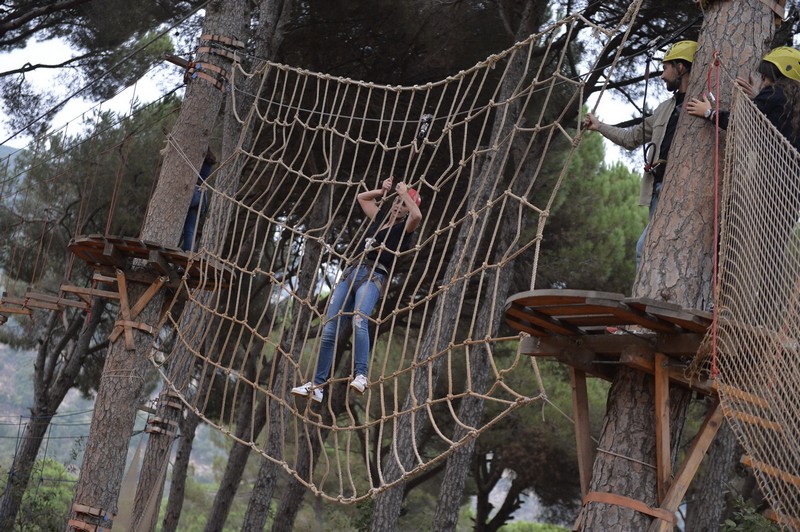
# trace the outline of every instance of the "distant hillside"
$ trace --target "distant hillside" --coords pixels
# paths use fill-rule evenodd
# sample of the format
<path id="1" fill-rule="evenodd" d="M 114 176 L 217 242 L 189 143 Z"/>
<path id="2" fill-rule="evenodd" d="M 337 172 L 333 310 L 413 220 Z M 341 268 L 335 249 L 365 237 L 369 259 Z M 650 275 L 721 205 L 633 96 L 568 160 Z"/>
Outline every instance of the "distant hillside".
<path id="1" fill-rule="evenodd" d="M 7 145 L 0 145 L 0 168 L 5 165 L 5 160 L 8 156 L 12 156 L 12 167 L 13 165 L 13 158 L 14 158 L 13 154 L 19 151 L 19 148 L 6 146 Z"/>
<path id="2" fill-rule="evenodd" d="M 19 437 L 30 418 L 30 408 L 33 402 L 33 390 L 32 375 L 36 352 L 31 350 L 17 350 L 0 342 L 0 490 L 4 484 L 4 480 L 19 443 Z M 74 388 L 68 394 L 51 423 L 46 442 L 40 450 L 40 457 L 53 458 L 63 464 L 80 466 L 89 430 L 92 415 L 93 401 L 82 398 Z M 191 458 L 195 480 L 202 483 L 215 483 L 214 464 L 226 459 L 227 447 L 232 443 L 219 433 L 201 423 L 194 442 Z M 139 410 L 129 453 L 131 458 L 145 426 L 147 415 Z"/>

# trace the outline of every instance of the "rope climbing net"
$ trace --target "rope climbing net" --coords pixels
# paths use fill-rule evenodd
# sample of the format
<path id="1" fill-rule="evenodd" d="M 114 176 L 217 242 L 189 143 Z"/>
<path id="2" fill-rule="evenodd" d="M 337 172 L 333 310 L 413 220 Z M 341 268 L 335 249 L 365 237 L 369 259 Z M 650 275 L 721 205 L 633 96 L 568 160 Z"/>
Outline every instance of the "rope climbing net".
<path id="1" fill-rule="evenodd" d="M 269 62 L 252 73 L 235 66 L 231 94 L 247 111 L 239 115 L 243 131 L 238 150 L 202 184 L 210 208 L 191 260 L 212 272 L 227 272 L 231 282 L 214 280 L 214 291 L 183 284 L 163 322 L 176 333 L 174 348 L 154 351 L 153 358 L 173 393 L 211 425 L 262 455 L 323 498 L 354 503 L 395 485 L 436 464 L 518 408 L 546 398 L 535 362 L 517 352 L 518 336 L 498 337 L 504 306 L 520 256 L 528 265 L 523 288 L 534 287 L 539 245 L 548 213 L 575 149 L 584 81 L 568 75 L 568 44 L 586 20 L 575 14 L 466 71 L 441 81 L 413 87 L 386 86 L 333 77 Z M 391 175 L 417 189 L 422 199 L 422 219 L 411 248 L 395 254 L 374 313 L 363 317 L 346 307 L 327 318 L 331 295 L 346 266 L 361 265 L 373 272 L 377 267 L 357 245 L 370 235 L 370 222 L 356 203 L 357 193 L 378 188 Z M 332 377 L 320 388 L 325 394 L 320 402 L 293 397 L 289 390 L 313 379 L 325 323 L 342 318 L 344 322 L 368 320 L 370 341 L 368 387 L 361 398 L 348 385 L 353 374 L 352 335 L 347 329 L 336 340 Z M 594 29 L 600 41 L 624 40 L 640 3 L 635 1 L 620 26 Z M 420 134 L 420 118 L 433 117 Z M 226 180 L 226 175 L 242 175 L 235 184 Z"/>
<path id="2" fill-rule="evenodd" d="M 720 261 L 717 301 L 717 345 L 721 399 L 724 411 L 768 500 L 784 526 L 799 528 L 800 488 L 800 415 L 797 383 L 800 378 L 800 207 L 800 157 L 791 145 L 740 90 L 736 88 L 727 140 L 726 165 L 720 245 Z"/>

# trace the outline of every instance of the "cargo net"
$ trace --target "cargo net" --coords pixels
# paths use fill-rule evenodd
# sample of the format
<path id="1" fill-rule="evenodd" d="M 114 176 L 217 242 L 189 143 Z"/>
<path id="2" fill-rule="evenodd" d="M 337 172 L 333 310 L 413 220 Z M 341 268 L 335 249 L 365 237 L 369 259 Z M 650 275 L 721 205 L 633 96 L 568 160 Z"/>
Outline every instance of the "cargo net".
<path id="1" fill-rule="evenodd" d="M 752 468 L 767 499 L 785 526 L 800 529 L 800 421 L 800 245 L 800 155 L 743 93 L 736 88 L 728 136 L 720 254 L 720 268 L 717 303 L 717 335 L 720 395 L 724 412 L 746 453 L 745 459 Z"/>
<path id="2" fill-rule="evenodd" d="M 210 209 L 191 260 L 222 275 L 211 292 L 184 284 L 165 317 L 166 330 L 174 329 L 175 345 L 154 357 L 172 391 L 209 424 L 254 450 L 319 495 L 339 502 L 355 502 L 380 492 L 439 462 L 516 409 L 546 399 L 534 360 L 518 353 L 518 335 L 500 336 L 504 304 L 516 270 L 516 289 L 534 287 L 538 248 L 547 216 L 576 147 L 584 81 L 567 76 L 567 47 L 581 18 L 569 17 L 507 51 L 440 82 L 414 87 L 384 86 L 328 76 L 269 62 L 255 72 L 235 71 L 231 93 L 239 106 L 242 135 L 239 147 L 203 184 Z M 370 223 L 356 200 L 357 193 L 378 189 L 391 176 L 419 191 L 422 217 L 409 249 L 395 254 L 373 312 L 367 316 L 352 312 L 352 305 L 328 315 L 334 288 L 344 282 L 346 267 L 363 266 L 372 273 L 377 267 L 358 246 L 370 234 Z M 341 319 L 343 326 L 335 346 L 331 376 L 320 388 L 322 401 L 293 396 L 289 390 L 313 380 L 325 325 Z M 352 322 L 368 323 L 370 348 L 366 390 L 360 397 L 349 384 L 354 372 Z M 634 4 L 620 27 L 596 30 L 597 39 L 624 39 L 639 2 Z M 523 255 L 527 268 L 514 269 L 515 259 Z M 388 205 L 398 196 L 392 189 L 382 200 Z M 226 181 L 226 175 L 242 175 L 236 183 Z"/>

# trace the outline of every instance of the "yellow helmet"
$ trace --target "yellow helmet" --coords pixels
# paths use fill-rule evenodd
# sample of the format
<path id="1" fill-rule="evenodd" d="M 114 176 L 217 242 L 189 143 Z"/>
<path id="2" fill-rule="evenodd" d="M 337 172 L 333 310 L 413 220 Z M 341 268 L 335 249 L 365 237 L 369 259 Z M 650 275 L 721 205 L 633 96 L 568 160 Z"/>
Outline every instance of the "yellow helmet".
<path id="1" fill-rule="evenodd" d="M 689 40 L 684 40 L 675 43 L 672 45 L 663 58 L 663 62 L 678 60 L 683 60 L 692 64 L 697 47 L 697 42 Z"/>
<path id="2" fill-rule="evenodd" d="M 771 63 L 778 67 L 779 71 L 786 77 L 796 81 L 800 81 L 800 51 L 794 48 L 785 46 L 774 49 L 764 56 L 763 60 Z"/>

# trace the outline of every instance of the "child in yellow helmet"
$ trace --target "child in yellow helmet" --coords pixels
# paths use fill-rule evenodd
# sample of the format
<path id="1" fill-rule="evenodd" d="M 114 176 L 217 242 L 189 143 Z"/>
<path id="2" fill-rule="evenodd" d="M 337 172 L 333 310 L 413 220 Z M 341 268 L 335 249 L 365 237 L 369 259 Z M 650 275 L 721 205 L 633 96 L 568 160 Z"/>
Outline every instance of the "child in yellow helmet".
<path id="1" fill-rule="evenodd" d="M 739 77 L 736 82 L 753 100 L 756 107 L 764 113 L 770 121 L 796 148 L 800 151 L 800 112 L 795 112 L 795 107 L 800 107 L 800 51 L 790 47 L 780 47 L 774 49 L 764 56 L 758 70 L 762 78 L 760 89 L 757 93 L 752 81 Z M 686 105 L 687 112 L 692 115 L 706 118 L 715 123 L 717 117 L 710 101 L 704 95 L 700 98 L 692 98 Z M 726 130 L 729 120 L 729 110 L 719 110 L 719 126 Z"/>

